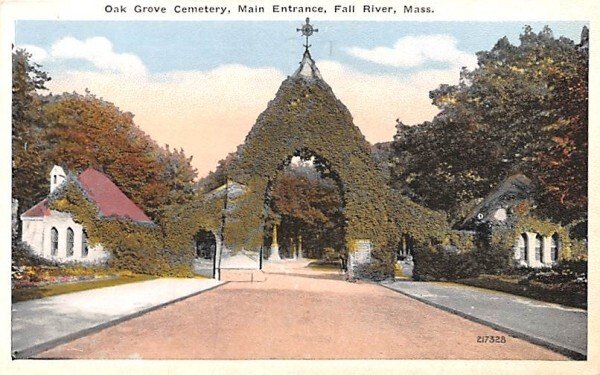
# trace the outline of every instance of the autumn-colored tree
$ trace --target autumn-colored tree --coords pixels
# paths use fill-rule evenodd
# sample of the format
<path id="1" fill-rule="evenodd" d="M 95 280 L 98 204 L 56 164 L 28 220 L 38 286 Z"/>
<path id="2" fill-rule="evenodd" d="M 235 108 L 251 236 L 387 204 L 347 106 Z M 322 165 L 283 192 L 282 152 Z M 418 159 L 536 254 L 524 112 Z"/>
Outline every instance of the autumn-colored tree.
<path id="1" fill-rule="evenodd" d="M 230 174 L 229 169 L 233 161 L 237 156 L 237 151 L 229 153 L 224 159 L 219 160 L 215 171 L 210 171 L 206 177 L 200 178 L 196 185 L 198 190 L 202 192 L 207 192 L 225 184 L 227 179 Z"/>
<path id="2" fill-rule="evenodd" d="M 161 148 L 133 122 L 133 114 L 122 111 L 111 103 L 98 98 L 91 94 L 81 95 L 74 93 L 54 97 L 45 108 L 45 114 L 48 127 L 46 138 L 50 146 L 49 159 L 54 163 L 65 165 L 69 170 L 78 171 L 91 167 L 105 172 L 136 203 L 145 209 L 153 219 L 158 219 L 165 206 L 187 202 L 193 195 L 193 181 L 197 172 L 190 166 L 191 158 L 187 158 L 182 150 L 171 150 L 167 147 Z"/>
<path id="3" fill-rule="evenodd" d="M 574 63 L 566 69 L 555 69 L 550 72 L 549 81 L 554 90 L 554 98 L 558 102 L 563 104 L 555 110 L 555 120 L 543 129 L 548 139 L 540 148 L 535 160 L 534 169 L 539 172 L 534 174 L 540 187 L 540 211 L 544 212 L 546 216 L 554 218 L 562 222 L 583 221 L 587 220 L 586 216 L 588 200 L 587 192 L 588 186 L 588 93 L 589 57 L 588 46 L 589 40 L 588 29 L 584 27 L 581 43 L 578 47 L 578 53 L 574 54 L 573 59 Z"/>
<path id="4" fill-rule="evenodd" d="M 55 96 L 42 96 L 37 92 L 45 89 L 44 85 L 50 78 L 38 65 L 30 62 L 31 55 L 23 50 L 15 50 L 13 54 L 13 101 L 12 124 L 13 172 L 13 196 L 19 200 L 21 211 L 30 207 L 48 194 L 48 173 L 54 164 L 65 166 L 69 170 L 76 173 L 90 167 L 103 171 L 136 203 L 142 207 L 154 219 L 158 221 L 168 206 L 189 202 L 194 195 L 193 183 L 196 176 L 196 171 L 182 149 L 177 150 L 159 146 L 133 122 L 133 114 L 122 111 L 111 103 L 98 98 L 88 92 L 84 95 L 74 93 Z"/>
<path id="5" fill-rule="evenodd" d="M 297 245 L 302 235 L 303 249 L 318 257 L 326 246 L 341 250 L 344 244 L 342 204 L 338 186 L 332 178 L 322 178 L 312 166 L 301 166 L 286 169 L 273 188 L 271 195 L 272 199 L 271 204 L 273 211 L 281 216 L 280 237 L 284 239 L 284 248 L 291 239 Z"/>
<path id="6" fill-rule="evenodd" d="M 49 186 L 47 182 L 47 175 L 50 171 L 45 162 L 45 152 L 46 146 L 42 141 L 40 135 L 43 131 L 44 125 L 42 107 L 44 100 L 37 91 L 45 90 L 45 83 L 50 80 L 46 72 L 42 71 L 40 65 L 30 62 L 31 55 L 24 50 L 16 49 L 12 55 L 12 191 L 12 196 L 18 200 L 20 212 L 27 209 L 37 202 L 48 193 Z"/>
<path id="7" fill-rule="evenodd" d="M 455 214 L 475 198 L 484 196 L 505 177 L 516 172 L 526 173 L 538 183 L 539 191 L 536 198 L 546 217 L 564 223 L 587 217 L 587 88 L 588 56 L 587 49 L 564 37 L 556 39 L 547 27 L 537 34 L 529 27 L 525 27 L 518 46 L 511 45 L 507 38 L 500 39 L 491 51 L 478 52 L 478 67 L 472 71 L 462 70 L 460 83 L 454 86 L 443 85 L 430 93 L 433 103 L 441 109 L 433 121 L 412 127 L 398 123 L 394 145 L 392 179 L 394 185 L 429 207 Z"/>

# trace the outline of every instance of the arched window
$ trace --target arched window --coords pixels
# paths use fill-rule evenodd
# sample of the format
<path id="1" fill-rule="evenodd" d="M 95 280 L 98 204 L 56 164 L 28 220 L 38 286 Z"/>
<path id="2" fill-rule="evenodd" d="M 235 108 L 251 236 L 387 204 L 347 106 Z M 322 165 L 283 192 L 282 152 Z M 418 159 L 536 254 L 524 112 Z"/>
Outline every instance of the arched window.
<path id="1" fill-rule="evenodd" d="M 559 255 L 559 237 L 557 233 L 555 233 L 551 238 L 551 244 L 550 249 L 551 261 L 555 262 L 558 261 Z"/>
<path id="2" fill-rule="evenodd" d="M 86 258 L 89 252 L 87 236 L 87 235 L 84 229 L 82 232 L 82 233 L 81 256 Z"/>
<path id="3" fill-rule="evenodd" d="M 74 253 L 74 232 L 71 228 L 67 228 L 67 241 L 66 256 L 68 257 L 72 257 Z"/>
<path id="4" fill-rule="evenodd" d="M 535 260 L 541 262 L 542 260 L 542 255 L 543 251 L 542 244 L 543 239 L 541 235 L 537 234 L 535 240 Z"/>
<path id="5" fill-rule="evenodd" d="M 52 227 L 51 230 L 51 254 L 52 256 L 56 256 L 58 251 L 58 230 L 54 227 Z"/>
<path id="6" fill-rule="evenodd" d="M 528 260 L 528 247 L 527 249 L 528 244 L 527 240 L 527 236 L 524 232 L 518 239 L 518 246 L 520 258 L 521 260 L 526 261 Z"/>

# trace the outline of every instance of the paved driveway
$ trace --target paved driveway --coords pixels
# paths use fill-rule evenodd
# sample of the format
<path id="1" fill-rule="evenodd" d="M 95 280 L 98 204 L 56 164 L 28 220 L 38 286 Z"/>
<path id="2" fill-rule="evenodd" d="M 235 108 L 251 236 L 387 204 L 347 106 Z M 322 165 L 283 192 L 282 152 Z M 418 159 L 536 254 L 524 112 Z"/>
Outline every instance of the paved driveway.
<path id="1" fill-rule="evenodd" d="M 363 282 L 349 283 L 342 280 L 340 274 L 304 269 L 302 263 L 283 263 L 267 266 L 267 279 L 264 283 L 230 282 L 220 287 L 151 312 L 39 354 L 43 358 L 141 358 L 170 359 L 341 359 L 377 358 L 398 359 L 529 359 L 564 360 L 563 356 L 551 351 L 427 305 L 375 284 Z M 506 337 L 506 343 L 478 343 L 477 337 L 486 335 Z"/>

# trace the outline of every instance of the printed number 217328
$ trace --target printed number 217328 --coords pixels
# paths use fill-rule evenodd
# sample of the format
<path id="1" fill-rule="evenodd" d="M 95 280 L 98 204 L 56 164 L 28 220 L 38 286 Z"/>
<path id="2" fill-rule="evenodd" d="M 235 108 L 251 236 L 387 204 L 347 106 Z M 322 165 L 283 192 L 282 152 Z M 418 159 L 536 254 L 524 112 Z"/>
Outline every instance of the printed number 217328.
<path id="1" fill-rule="evenodd" d="M 506 337 L 504 336 L 477 336 L 477 343 L 506 343 Z"/>

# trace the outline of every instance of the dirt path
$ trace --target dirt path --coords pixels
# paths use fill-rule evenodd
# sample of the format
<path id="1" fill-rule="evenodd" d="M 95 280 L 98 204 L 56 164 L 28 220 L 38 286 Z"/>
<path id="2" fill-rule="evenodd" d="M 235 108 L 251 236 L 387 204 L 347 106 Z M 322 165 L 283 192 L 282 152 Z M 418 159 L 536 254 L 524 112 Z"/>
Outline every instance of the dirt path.
<path id="1" fill-rule="evenodd" d="M 283 266 L 271 265 L 267 268 L 267 281 L 260 283 L 231 283 L 42 353 L 38 357 L 51 358 L 142 358 L 167 359 L 345 359 L 357 358 L 419 359 L 567 359 L 561 355 L 416 301 L 375 284 L 361 282 L 349 283 L 341 280 L 338 274 L 304 269 L 302 262 Z M 506 343 L 477 343 L 477 337 L 486 335 L 505 336 Z"/>

